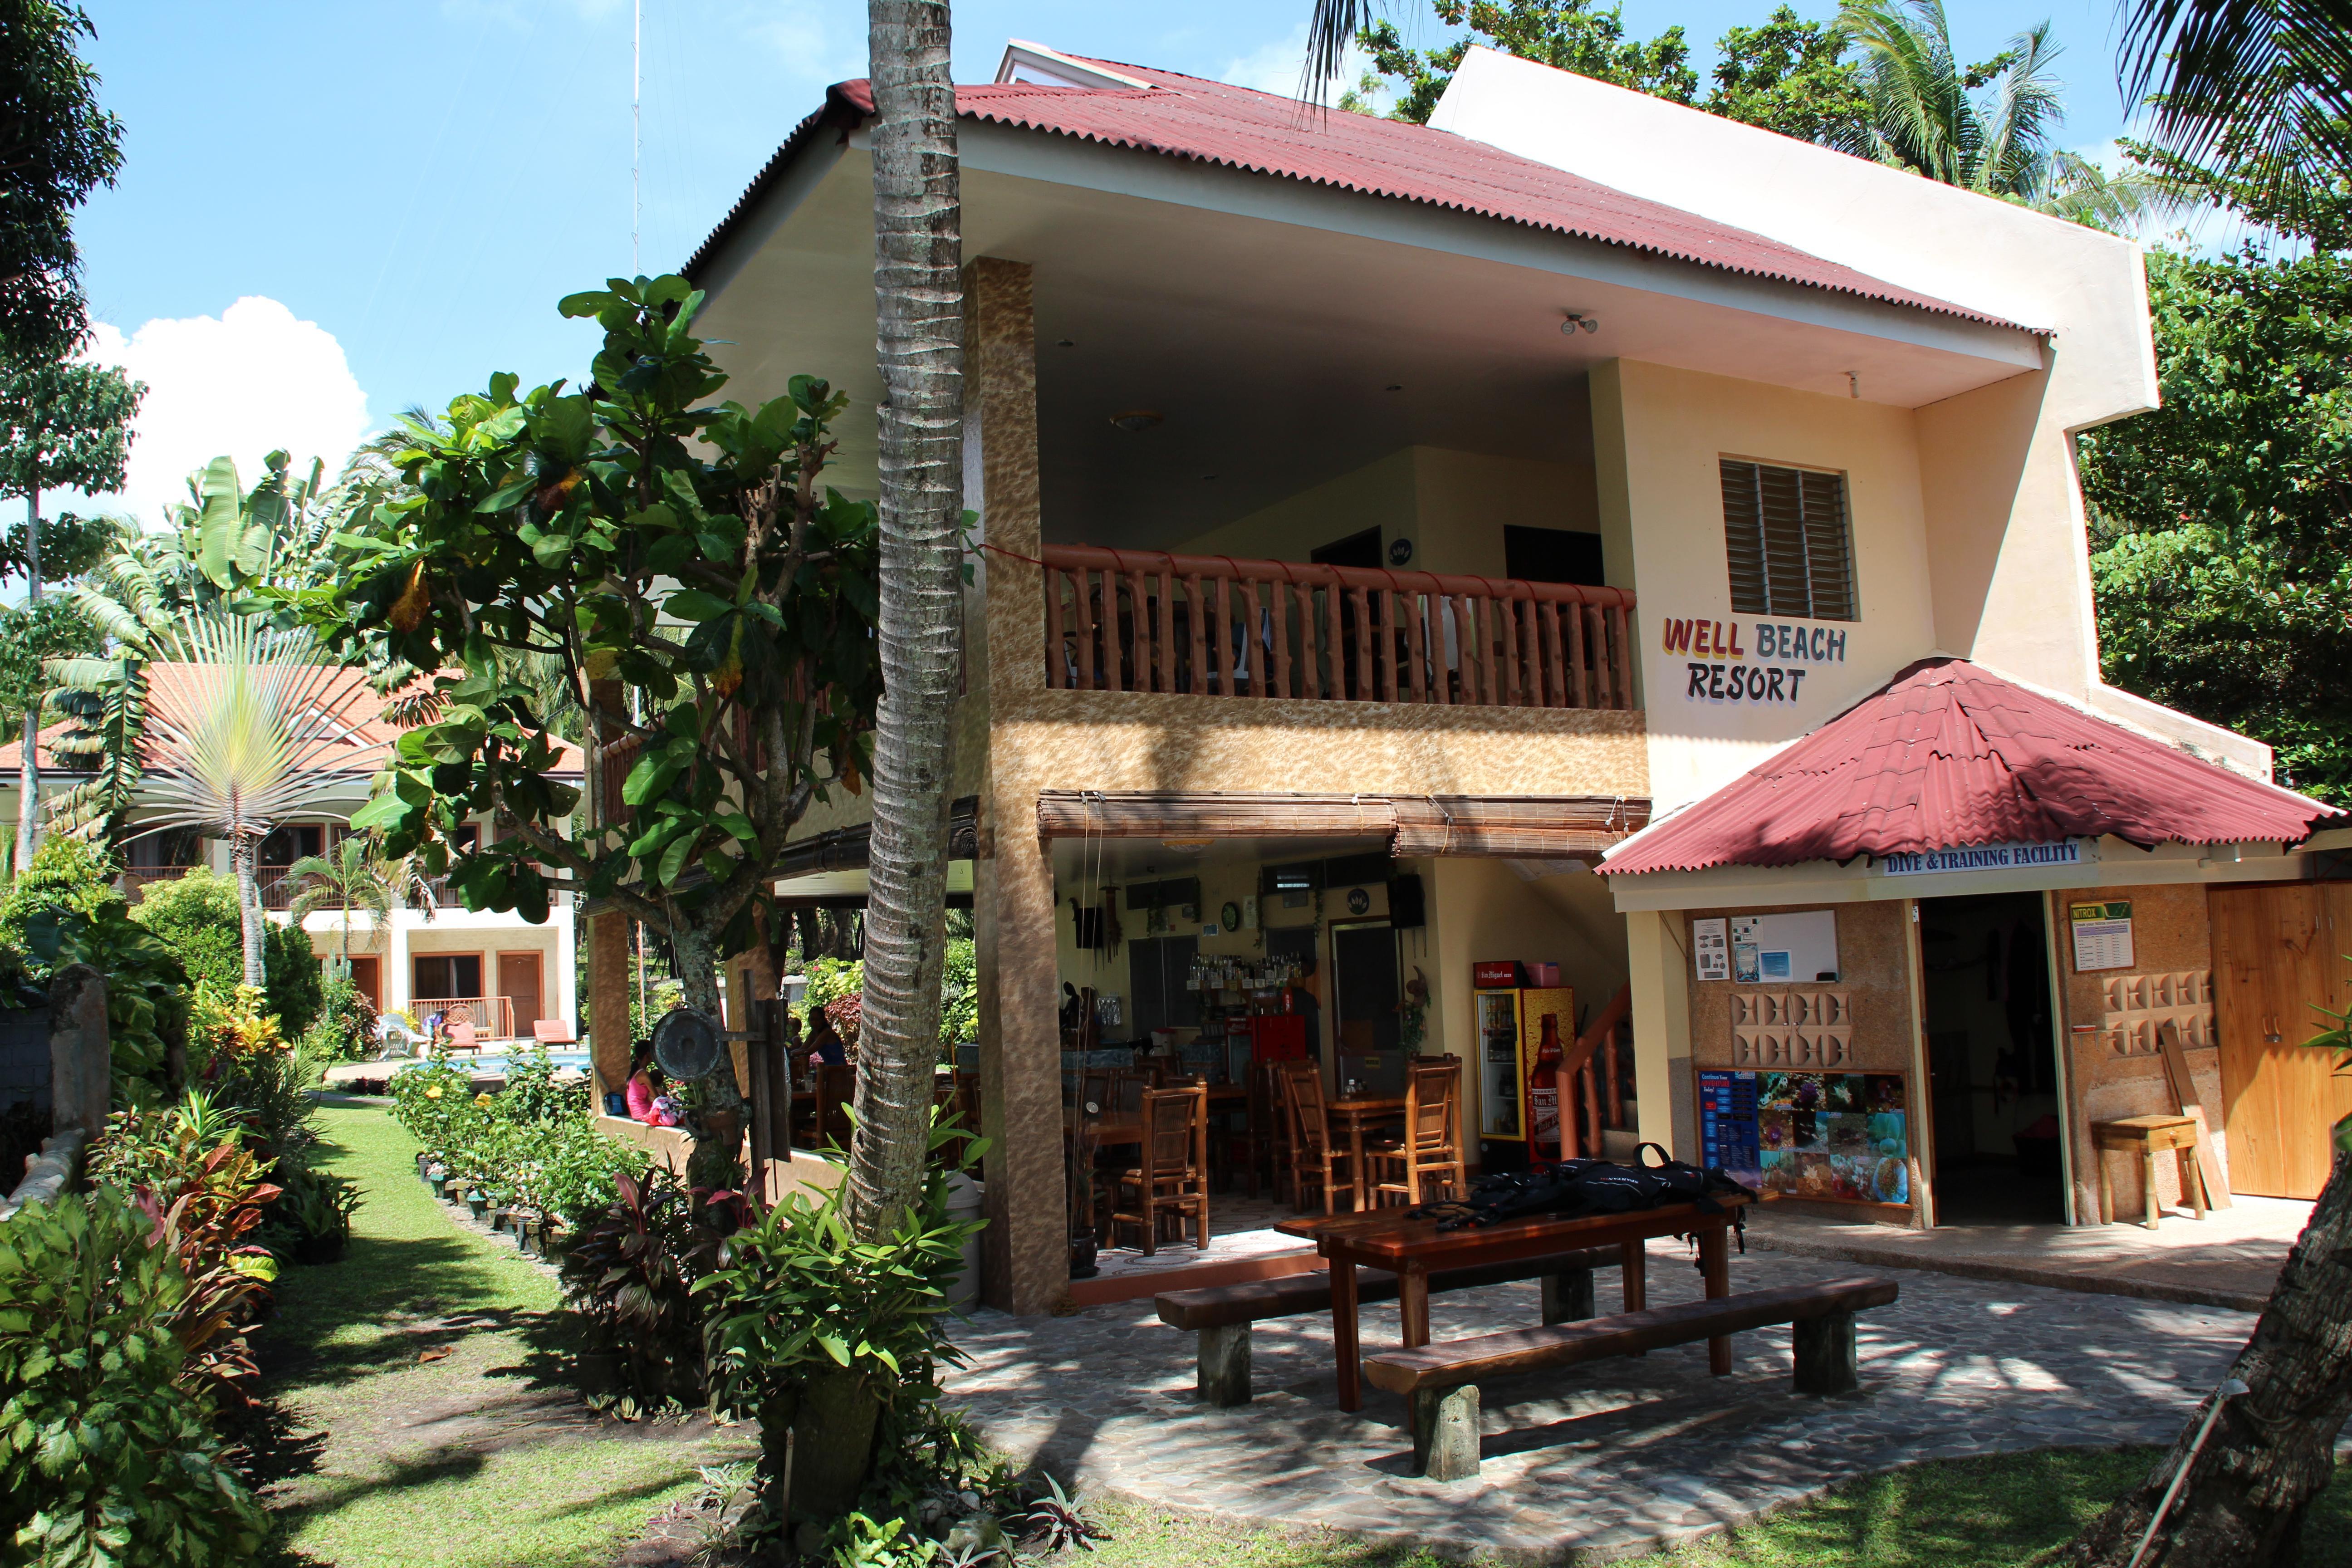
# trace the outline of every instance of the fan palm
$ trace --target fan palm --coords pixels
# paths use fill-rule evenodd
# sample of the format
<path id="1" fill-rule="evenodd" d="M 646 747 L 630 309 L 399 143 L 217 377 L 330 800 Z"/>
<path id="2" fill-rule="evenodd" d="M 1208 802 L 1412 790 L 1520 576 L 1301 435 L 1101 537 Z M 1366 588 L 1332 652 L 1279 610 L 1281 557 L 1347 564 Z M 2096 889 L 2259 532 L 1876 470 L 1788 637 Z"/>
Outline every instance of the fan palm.
<path id="1" fill-rule="evenodd" d="M 288 884 L 301 889 L 289 906 L 292 922 L 299 930 L 310 913 L 330 910 L 341 915 L 338 975 L 348 978 L 351 971 L 352 914 L 356 910 L 370 915 L 372 931 L 382 931 L 388 925 L 395 898 L 393 871 L 380 857 L 376 842 L 366 835 L 347 835 L 331 857 L 308 856 L 296 860 L 285 874 Z"/>
<path id="2" fill-rule="evenodd" d="M 183 666 L 185 689 L 177 722 L 151 712 L 148 724 L 153 754 L 142 792 L 163 807 L 154 826 L 192 827 L 227 842 L 239 889 L 246 983 L 263 984 L 262 920 L 255 876 L 259 841 L 291 815 L 316 802 L 341 781 L 315 765 L 343 748 L 331 727 L 309 724 L 305 717 L 328 706 L 340 669 L 320 661 L 316 643 L 307 631 L 273 629 L 254 616 L 204 616 L 172 629 L 160 650 Z"/>

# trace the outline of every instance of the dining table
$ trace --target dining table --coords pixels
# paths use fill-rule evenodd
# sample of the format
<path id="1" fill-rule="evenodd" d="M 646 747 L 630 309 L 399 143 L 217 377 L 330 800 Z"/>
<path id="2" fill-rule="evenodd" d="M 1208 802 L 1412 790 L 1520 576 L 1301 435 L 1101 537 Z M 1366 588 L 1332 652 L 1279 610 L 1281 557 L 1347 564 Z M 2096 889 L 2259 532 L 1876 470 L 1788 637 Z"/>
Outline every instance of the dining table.
<path id="1" fill-rule="evenodd" d="M 1274 1227 L 1277 1232 L 1314 1241 L 1328 1268 L 1339 1407 L 1352 1413 L 1362 1406 L 1357 1268 L 1379 1268 L 1397 1275 L 1402 1345 L 1412 1349 L 1430 1342 L 1428 1279 L 1431 1273 L 1469 1267 L 1537 1261 L 1564 1252 L 1613 1245 L 1619 1247 L 1624 1311 L 1640 1311 L 1646 1306 L 1646 1242 L 1653 1237 L 1694 1235 L 1707 1299 L 1729 1294 L 1728 1234 L 1748 1197 L 1734 1194 L 1699 1204 L 1677 1204 L 1619 1214 L 1528 1217 L 1488 1226 L 1447 1227 L 1444 1216 L 1397 1208 L 1284 1220 Z M 1720 1336 L 1708 1341 L 1711 1371 L 1721 1376 L 1731 1370 L 1730 1340 Z"/>

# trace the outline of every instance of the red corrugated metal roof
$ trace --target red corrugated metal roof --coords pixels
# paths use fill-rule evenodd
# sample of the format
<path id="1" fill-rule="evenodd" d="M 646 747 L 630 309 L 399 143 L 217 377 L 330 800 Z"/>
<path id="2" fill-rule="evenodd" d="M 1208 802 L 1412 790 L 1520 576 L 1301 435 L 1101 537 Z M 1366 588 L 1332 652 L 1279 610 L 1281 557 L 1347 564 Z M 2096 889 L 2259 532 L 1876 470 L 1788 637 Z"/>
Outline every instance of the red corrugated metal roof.
<path id="1" fill-rule="evenodd" d="M 1149 89 L 1091 89 L 1008 82 L 957 87 L 957 103 L 964 117 L 1498 219 L 1745 275 L 1771 279 L 1998 326 L 2031 329 L 1903 288 L 1765 237 L 1640 197 L 1452 133 L 1361 114 L 1318 110 L 1291 98 L 1138 66 L 1093 61 L 1152 83 Z M 824 121 L 855 124 L 872 113 L 870 86 L 861 79 L 829 89 L 826 106 L 803 121 L 686 265 L 689 277 L 706 262 Z"/>
<path id="2" fill-rule="evenodd" d="M 2300 842 L 2335 809 L 2265 783 L 2252 780 L 1952 658 L 1912 664 L 1884 688 L 1727 786 L 1654 825 L 1605 858 L 1599 869 L 1611 876 L 1740 865 L 1774 866 L 2012 842 L 2043 842 L 2112 835 L 2144 847 L 2159 843 Z"/>
<path id="3" fill-rule="evenodd" d="M 309 719 L 332 726 L 329 732 L 343 731 L 343 745 L 310 758 L 310 771 L 372 775 L 383 766 L 401 731 L 381 713 L 385 702 L 368 685 L 364 670 L 341 671 L 321 686 Z M 196 709 L 205 699 L 192 666 L 173 662 L 152 662 L 142 667 L 148 683 L 151 731 L 143 748 L 142 765 L 160 766 L 165 763 L 163 731 L 184 730 L 193 723 Z M 44 769 L 86 771 L 88 764 L 55 757 L 51 747 L 70 727 L 62 720 L 41 730 L 37 761 Z M 552 736 L 557 753 L 553 773 L 578 773 L 583 765 L 579 746 Z M 16 780 L 21 764 L 21 740 L 0 745 L 0 784 Z"/>

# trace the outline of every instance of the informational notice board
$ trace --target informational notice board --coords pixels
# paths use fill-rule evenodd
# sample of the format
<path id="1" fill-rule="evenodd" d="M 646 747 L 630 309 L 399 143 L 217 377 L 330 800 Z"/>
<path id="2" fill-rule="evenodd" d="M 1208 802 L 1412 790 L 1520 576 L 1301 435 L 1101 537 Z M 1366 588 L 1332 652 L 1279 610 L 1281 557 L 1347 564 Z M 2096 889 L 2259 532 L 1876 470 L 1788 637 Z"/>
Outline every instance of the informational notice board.
<path id="1" fill-rule="evenodd" d="M 2131 904 L 2127 900 L 2070 905 L 2070 921 L 2076 973 L 2132 969 L 2135 965 L 2135 949 Z"/>
<path id="2" fill-rule="evenodd" d="M 1703 1160 L 1767 1196 L 1880 1204 L 1908 1204 L 1906 1085 L 1903 1074 L 1761 1072 L 1706 1069 L 1697 1074 Z"/>

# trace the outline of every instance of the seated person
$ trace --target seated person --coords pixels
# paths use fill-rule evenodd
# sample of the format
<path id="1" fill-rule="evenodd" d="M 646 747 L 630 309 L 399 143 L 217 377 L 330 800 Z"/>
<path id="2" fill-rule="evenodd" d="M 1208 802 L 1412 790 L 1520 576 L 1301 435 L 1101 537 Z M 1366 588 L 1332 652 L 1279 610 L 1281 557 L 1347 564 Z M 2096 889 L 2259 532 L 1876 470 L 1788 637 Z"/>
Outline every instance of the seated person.
<path id="1" fill-rule="evenodd" d="M 809 1018 L 808 1048 L 817 1061 L 829 1066 L 847 1065 L 845 1043 L 823 1006 L 811 1007 Z"/>
<path id="2" fill-rule="evenodd" d="M 630 1119 L 650 1126 L 678 1126 L 674 1100 L 661 1091 L 651 1040 L 639 1041 L 633 1057 L 625 1093 Z"/>

